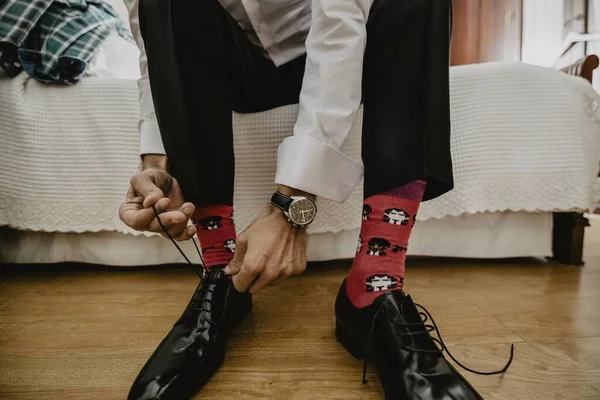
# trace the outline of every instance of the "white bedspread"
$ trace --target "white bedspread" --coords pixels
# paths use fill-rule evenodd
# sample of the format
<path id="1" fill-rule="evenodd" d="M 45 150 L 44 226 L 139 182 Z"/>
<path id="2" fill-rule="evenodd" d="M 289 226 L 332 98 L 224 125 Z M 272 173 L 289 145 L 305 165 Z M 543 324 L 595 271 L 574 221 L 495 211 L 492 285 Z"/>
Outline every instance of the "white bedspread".
<path id="1" fill-rule="evenodd" d="M 557 71 L 521 64 L 492 63 L 451 68 L 452 142 L 456 187 L 454 191 L 422 205 L 419 219 L 508 210 L 521 211 L 586 210 L 598 199 L 597 171 L 600 158 L 600 98 L 583 79 L 571 77 Z M 11 80 L 0 76 L 0 224 L 19 229 L 58 232 L 111 231 L 130 232 L 118 219 L 117 210 L 124 196 L 130 176 L 138 170 L 137 91 L 134 80 L 102 79 L 89 78 L 72 87 L 43 86 L 21 75 Z M 238 228 L 243 228 L 264 206 L 274 188 L 276 148 L 281 139 L 291 133 L 297 110 L 297 106 L 288 106 L 258 114 L 234 116 L 237 179 L 235 200 Z M 319 199 L 320 215 L 310 231 L 318 233 L 352 230 L 360 226 L 361 192 L 360 186 L 347 202 L 341 205 Z M 353 158 L 360 159 L 360 132 L 361 114 L 342 149 Z"/>

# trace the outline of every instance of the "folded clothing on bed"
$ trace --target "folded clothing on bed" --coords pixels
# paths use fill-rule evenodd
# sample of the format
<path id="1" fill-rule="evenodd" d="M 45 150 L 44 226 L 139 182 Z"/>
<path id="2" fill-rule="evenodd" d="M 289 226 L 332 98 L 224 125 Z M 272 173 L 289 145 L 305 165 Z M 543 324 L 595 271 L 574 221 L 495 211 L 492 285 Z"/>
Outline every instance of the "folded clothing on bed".
<path id="1" fill-rule="evenodd" d="M 0 64 L 9 75 L 14 76 L 24 70 L 34 79 L 47 83 L 74 83 L 83 77 L 88 64 L 103 41 L 114 31 L 124 38 L 133 42 L 130 30 L 110 5 L 103 0 L 8 0 L 0 9 Z"/>

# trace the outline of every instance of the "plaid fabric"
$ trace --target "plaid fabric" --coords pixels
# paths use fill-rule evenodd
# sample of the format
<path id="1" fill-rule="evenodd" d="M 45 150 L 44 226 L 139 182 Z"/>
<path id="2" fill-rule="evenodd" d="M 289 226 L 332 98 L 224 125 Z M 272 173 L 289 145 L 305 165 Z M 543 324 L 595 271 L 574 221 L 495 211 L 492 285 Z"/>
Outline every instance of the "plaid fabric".
<path id="1" fill-rule="evenodd" d="M 13 75 L 23 69 L 33 78 L 45 82 L 74 83 L 82 77 L 88 64 L 103 41 L 114 29 L 123 37 L 133 42 L 133 38 L 129 30 L 110 5 L 101 0 L 8 0 L 0 9 L 0 42 L 2 54 L 0 64 L 9 74 Z"/>

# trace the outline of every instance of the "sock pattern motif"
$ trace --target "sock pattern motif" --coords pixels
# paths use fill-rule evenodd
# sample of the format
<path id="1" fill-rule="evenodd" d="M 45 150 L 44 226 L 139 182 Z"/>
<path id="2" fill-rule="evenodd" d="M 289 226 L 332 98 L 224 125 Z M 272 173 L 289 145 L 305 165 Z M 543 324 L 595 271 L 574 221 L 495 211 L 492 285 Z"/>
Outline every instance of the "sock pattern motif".
<path id="1" fill-rule="evenodd" d="M 415 223 L 418 210 L 425 188 L 425 181 L 419 180 L 380 194 L 375 195 L 365 199 L 363 207 L 363 219 L 357 246 L 357 253 L 347 279 L 347 289 L 349 298 L 356 307 L 366 307 L 385 291 L 402 289 L 404 277 L 406 253 L 412 228 Z"/>
<path id="2" fill-rule="evenodd" d="M 233 206 L 224 205 L 216 205 L 212 206 L 197 207 L 192 217 L 197 229 L 197 233 L 205 262 L 208 269 L 215 266 L 228 264 L 232 258 L 236 248 L 236 232 L 234 222 Z"/>

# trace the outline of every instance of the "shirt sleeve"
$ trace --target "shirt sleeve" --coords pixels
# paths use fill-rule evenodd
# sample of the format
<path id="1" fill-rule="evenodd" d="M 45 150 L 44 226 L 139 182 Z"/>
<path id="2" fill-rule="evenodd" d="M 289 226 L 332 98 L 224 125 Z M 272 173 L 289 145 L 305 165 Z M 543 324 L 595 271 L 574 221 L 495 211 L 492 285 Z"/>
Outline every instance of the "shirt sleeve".
<path id="1" fill-rule="evenodd" d="M 140 154 L 166 154 L 162 141 L 153 103 L 148 74 L 147 61 L 143 40 L 141 34 L 139 22 L 138 0 L 124 0 L 129 12 L 130 26 L 135 40 L 140 50 L 140 63 L 141 77 L 138 81 L 139 98 L 140 108 L 140 117 L 138 125 L 140 133 Z"/>
<path id="2" fill-rule="evenodd" d="M 307 52 L 306 68 L 300 98 L 300 109 L 293 136 L 287 138 L 279 145 L 276 183 L 292 187 L 339 202 L 345 201 L 362 179 L 363 167 L 338 150 L 351 129 L 362 95 L 361 88 L 364 51 L 366 46 L 366 24 L 372 0 L 313 0 L 311 28 L 306 42 Z"/>

